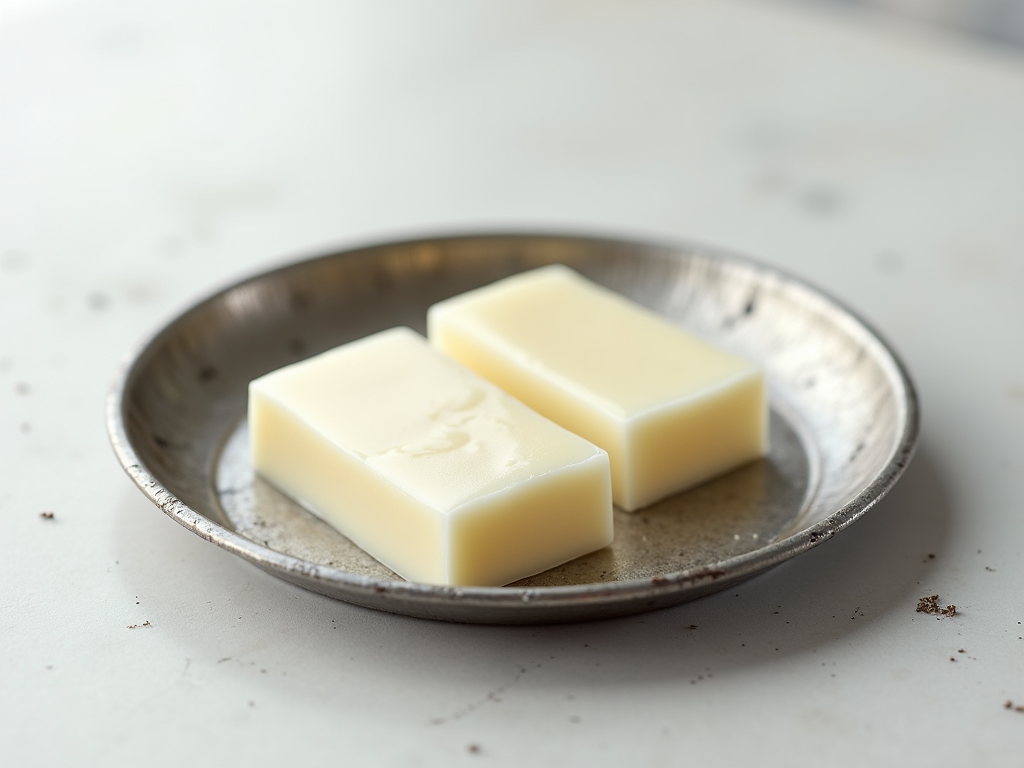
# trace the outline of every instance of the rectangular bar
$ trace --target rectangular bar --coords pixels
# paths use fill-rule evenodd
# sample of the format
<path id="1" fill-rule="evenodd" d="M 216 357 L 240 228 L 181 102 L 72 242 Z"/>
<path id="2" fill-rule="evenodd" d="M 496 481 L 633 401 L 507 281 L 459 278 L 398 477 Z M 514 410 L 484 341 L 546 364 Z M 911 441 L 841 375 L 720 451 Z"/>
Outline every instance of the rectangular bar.
<path id="1" fill-rule="evenodd" d="M 604 451 L 546 419 L 455 362 L 431 349 L 424 338 L 406 328 L 396 327 L 257 378 L 249 387 L 249 418 L 253 463 L 256 471 L 406 579 L 434 584 L 497 586 L 529 576 L 610 544 L 613 536 L 609 462 Z"/>
<path id="2" fill-rule="evenodd" d="M 763 373 L 756 364 L 710 346 L 663 317 L 589 281 L 563 265 L 552 265 L 508 278 L 431 306 L 428 312 L 428 335 L 434 346 L 491 381 L 542 414 L 608 451 L 611 463 L 614 502 L 631 512 L 765 454 L 768 416 Z"/>

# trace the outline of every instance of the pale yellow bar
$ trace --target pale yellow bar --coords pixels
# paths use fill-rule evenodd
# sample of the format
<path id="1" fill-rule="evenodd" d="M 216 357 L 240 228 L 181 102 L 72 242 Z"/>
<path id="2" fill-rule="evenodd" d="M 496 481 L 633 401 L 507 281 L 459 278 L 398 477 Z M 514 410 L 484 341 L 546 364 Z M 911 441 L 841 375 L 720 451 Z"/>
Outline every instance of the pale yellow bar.
<path id="1" fill-rule="evenodd" d="M 763 455 L 767 451 L 768 417 L 764 377 L 758 365 L 707 344 L 661 316 L 587 280 L 565 266 L 555 265 L 514 276 L 434 305 L 428 312 L 428 336 L 435 347 L 493 382 L 540 413 L 605 449 L 610 455 L 614 502 L 626 511 L 636 510 Z"/>
<path id="2" fill-rule="evenodd" d="M 436 584 L 497 586 L 535 574 L 612 543 L 611 489 L 608 457 L 603 450 L 549 421 L 457 363 L 431 349 L 424 339 L 410 330 L 397 327 L 253 380 L 249 389 L 249 421 L 254 469 L 407 580 Z"/>

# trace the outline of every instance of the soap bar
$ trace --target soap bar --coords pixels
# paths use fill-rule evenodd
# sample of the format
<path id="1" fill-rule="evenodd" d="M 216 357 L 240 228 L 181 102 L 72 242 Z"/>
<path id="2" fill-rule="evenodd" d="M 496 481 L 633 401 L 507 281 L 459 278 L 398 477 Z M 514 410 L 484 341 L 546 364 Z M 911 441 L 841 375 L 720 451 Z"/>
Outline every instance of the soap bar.
<path id="1" fill-rule="evenodd" d="M 763 455 L 767 449 L 768 421 L 764 376 L 758 365 L 709 345 L 663 317 L 589 281 L 565 266 L 554 265 L 513 276 L 433 305 L 428 312 L 428 336 L 434 346 L 496 384 L 543 415 L 605 449 L 610 455 L 614 504 L 631 512 Z"/>
<path id="2" fill-rule="evenodd" d="M 529 576 L 610 544 L 613 536 L 609 461 L 605 451 L 549 421 L 480 377 L 432 349 L 423 337 L 407 328 L 395 328 L 348 344 L 251 381 L 248 414 L 255 471 L 407 580 L 442 585 L 498 586 Z"/>

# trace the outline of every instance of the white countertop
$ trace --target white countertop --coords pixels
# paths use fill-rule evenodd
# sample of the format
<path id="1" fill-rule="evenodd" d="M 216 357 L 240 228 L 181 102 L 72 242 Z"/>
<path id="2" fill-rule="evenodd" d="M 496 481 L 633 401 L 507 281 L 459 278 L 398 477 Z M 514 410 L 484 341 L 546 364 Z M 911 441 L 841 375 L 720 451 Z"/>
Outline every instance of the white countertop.
<path id="1" fill-rule="evenodd" d="M 0 22 L 0 765 L 391 765 L 654 764 L 1015 765 L 1024 745 L 1024 689 L 1024 186 L 1024 55 L 876 19 L 770 2 L 523 3 L 127 2 L 9 2 Z M 708 242 L 778 265 L 824 288 L 869 319 L 905 358 L 924 406 L 920 450 L 898 487 L 859 522 L 827 544 L 735 589 L 669 610 L 600 623 L 532 628 L 461 626 L 410 619 L 349 606 L 280 582 L 172 523 L 133 486 L 113 458 L 103 427 L 103 400 L 117 362 L 143 335 L 216 286 L 289 258 L 345 244 L 434 232 L 538 228 Z M 920 596 L 957 605 L 957 616 L 939 619 L 914 611 Z"/>

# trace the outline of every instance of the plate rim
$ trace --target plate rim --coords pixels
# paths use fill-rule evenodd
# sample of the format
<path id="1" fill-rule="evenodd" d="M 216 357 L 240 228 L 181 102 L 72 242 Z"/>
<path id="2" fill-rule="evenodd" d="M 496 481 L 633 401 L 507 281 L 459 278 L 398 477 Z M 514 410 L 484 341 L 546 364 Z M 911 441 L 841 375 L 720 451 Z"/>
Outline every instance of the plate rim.
<path id="1" fill-rule="evenodd" d="M 341 600 L 396 613 L 447 620 L 474 621 L 468 617 L 435 616 L 437 600 L 466 604 L 480 603 L 504 613 L 599 601 L 619 604 L 654 597 L 666 597 L 720 582 L 723 586 L 754 576 L 825 542 L 857 520 L 886 495 L 902 475 L 916 451 L 920 432 L 920 401 L 906 365 L 882 333 L 856 311 L 829 292 L 778 267 L 741 254 L 687 240 L 653 239 L 539 229 L 521 230 L 488 230 L 432 232 L 395 239 L 371 239 L 285 260 L 228 281 L 172 313 L 129 348 L 117 366 L 106 397 L 105 420 L 111 446 L 124 471 L 144 494 L 168 516 L 200 537 L 280 577 Z M 180 320 L 220 297 L 247 284 L 308 263 L 352 255 L 369 250 L 482 239 L 505 240 L 557 239 L 606 246 L 635 247 L 685 253 L 743 266 L 777 278 L 819 298 L 840 311 L 879 345 L 902 387 L 903 428 L 887 463 L 856 496 L 812 525 L 756 549 L 715 562 L 655 576 L 605 582 L 535 587 L 452 587 L 361 575 L 308 561 L 278 551 L 247 538 L 191 508 L 163 486 L 133 447 L 125 425 L 126 395 L 133 376 L 163 336 Z M 354 598 L 371 594 L 375 603 L 393 596 L 424 603 L 420 612 L 384 604 L 369 604 Z M 345 597 L 326 591 L 330 586 L 352 593 Z M 540 621 L 575 620 L 575 616 L 567 619 L 549 618 Z M 513 615 L 485 623 L 502 623 Z"/>

